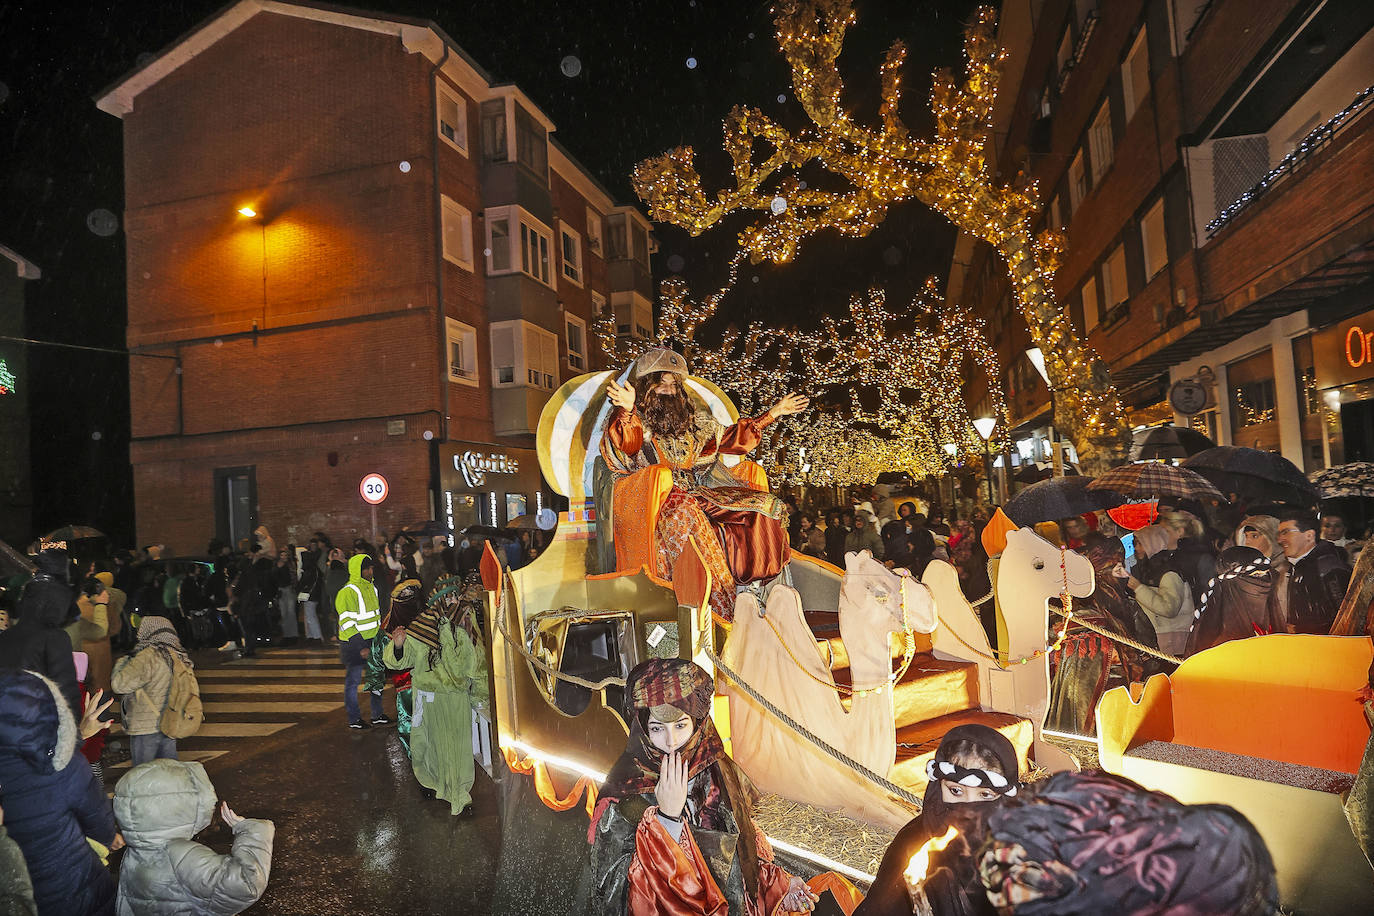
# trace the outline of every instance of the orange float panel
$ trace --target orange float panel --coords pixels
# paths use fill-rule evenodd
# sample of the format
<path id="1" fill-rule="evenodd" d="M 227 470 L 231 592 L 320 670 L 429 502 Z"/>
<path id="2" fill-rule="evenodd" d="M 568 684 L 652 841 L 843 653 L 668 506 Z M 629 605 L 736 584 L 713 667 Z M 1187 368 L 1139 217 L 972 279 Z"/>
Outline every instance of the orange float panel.
<path id="1" fill-rule="evenodd" d="M 1355 694 L 1366 682 L 1374 649 L 1369 638 L 1277 634 L 1227 642 L 1188 658 L 1170 677 L 1173 715 L 1173 743 L 1352 773 L 1358 769 L 1370 732 Z"/>

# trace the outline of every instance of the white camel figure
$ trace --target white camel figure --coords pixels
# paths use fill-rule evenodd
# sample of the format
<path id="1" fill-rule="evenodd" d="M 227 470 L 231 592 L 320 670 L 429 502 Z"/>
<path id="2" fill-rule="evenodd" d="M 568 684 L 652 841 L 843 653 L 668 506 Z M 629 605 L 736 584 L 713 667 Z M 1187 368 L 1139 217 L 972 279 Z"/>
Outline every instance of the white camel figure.
<path id="1" fill-rule="evenodd" d="M 818 737 L 875 772 L 887 777 L 895 760 L 895 737 L 889 636 L 903 629 L 903 619 L 916 632 L 929 633 L 936 627 L 935 607 L 928 590 L 912 577 L 891 572 L 865 552 L 847 554 L 839 601 L 839 630 L 849 658 L 852 684 L 855 690 L 884 685 L 884 690 L 854 697 L 850 711 L 844 710 L 830 671 L 805 620 L 800 595 L 791 586 L 775 585 L 767 598 L 765 620 L 753 595 L 746 592 L 737 599 L 734 625 L 721 659 L 759 692 Z M 811 744 L 730 683 L 727 677 L 720 680 L 729 699 L 733 756 L 762 790 L 846 814 L 862 821 L 900 828 L 912 815 L 881 789 Z"/>
<path id="2" fill-rule="evenodd" d="M 1011 531 L 997 571 L 996 594 L 1007 627 L 1009 656 L 1001 665 L 984 656 L 993 654 L 979 619 L 960 589 L 957 573 L 947 562 L 931 561 L 921 579 L 934 597 L 941 624 L 932 637 L 933 653 L 940 658 L 974 662 L 978 664 L 980 698 L 982 709 L 1014 714 L 1032 722 L 1035 736 L 1033 755 L 1038 763 L 1052 771 L 1077 768 L 1070 757 L 1057 747 L 1044 741 L 1042 731 L 1049 700 L 1048 656 L 1043 654 L 1021 665 L 1019 660 L 1047 647 L 1047 633 L 1056 634 L 1064 620 L 1048 611 L 1048 600 L 1066 590 L 1074 597 L 1087 598 L 1094 590 L 1094 571 L 1088 559 L 1070 550 L 1063 551 L 1028 528 Z"/>

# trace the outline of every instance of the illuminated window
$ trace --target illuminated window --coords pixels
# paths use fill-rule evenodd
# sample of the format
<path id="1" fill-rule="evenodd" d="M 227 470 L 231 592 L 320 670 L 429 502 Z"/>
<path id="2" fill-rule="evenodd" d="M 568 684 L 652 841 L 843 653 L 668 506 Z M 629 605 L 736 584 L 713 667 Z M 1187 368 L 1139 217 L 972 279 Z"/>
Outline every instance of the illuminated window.
<path id="1" fill-rule="evenodd" d="M 1096 271 L 1085 280 L 1081 291 L 1085 333 L 1096 327 L 1099 321 L 1100 310 Z"/>
<path id="2" fill-rule="evenodd" d="M 569 313 L 566 317 L 566 334 L 569 367 L 577 370 L 585 371 L 587 367 L 587 359 L 586 344 L 587 336 L 585 323 L 579 318 Z"/>
<path id="3" fill-rule="evenodd" d="M 561 256 L 562 276 L 578 286 L 582 285 L 582 271 L 581 240 L 579 233 L 560 223 Z"/>
<path id="4" fill-rule="evenodd" d="M 446 195 L 441 195 L 442 229 L 443 236 L 442 240 L 443 256 L 448 260 L 470 271 L 474 270 L 471 219 L 471 212 Z"/>
<path id="5" fill-rule="evenodd" d="M 524 386 L 552 390 L 558 386 L 560 377 L 557 336 L 551 332 L 523 319 L 491 323 L 490 327 L 493 373 L 493 386 L 498 387 Z"/>
<path id="6" fill-rule="evenodd" d="M 1080 148 L 1072 161 L 1069 170 L 1069 192 L 1070 198 L 1069 215 L 1075 214 L 1088 192 L 1087 177 L 1083 160 L 1083 153 Z"/>
<path id="7" fill-rule="evenodd" d="M 1141 222 L 1142 252 L 1147 282 L 1159 273 L 1166 265 L 1168 261 L 1164 214 L 1164 202 L 1162 196 L 1147 212 Z"/>
<path id="8" fill-rule="evenodd" d="M 1092 165 L 1092 178 L 1094 187 L 1114 162 L 1114 144 L 1110 112 L 1110 100 L 1103 102 L 1090 127 L 1089 136 Z"/>
<path id="9" fill-rule="evenodd" d="M 518 206 L 488 208 L 486 215 L 488 258 L 488 274 L 497 275 L 520 271 L 551 287 L 555 286 L 552 268 L 552 232 L 541 222 Z"/>
<path id="10" fill-rule="evenodd" d="M 458 94 L 441 81 L 437 83 L 437 105 L 436 109 L 437 129 L 440 137 L 449 145 L 467 156 L 468 146 L 467 117 L 466 101 Z"/>
<path id="11" fill-rule="evenodd" d="M 1103 303 L 1107 313 L 1130 296 L 1127 278 L 1124 246 L 1118 245 L 1108 257 L 1103 270 Z"/>
<path id="12" fill-rule="evenodd" d="M 1142 27 L 1121 67 L 1126 122 L 1128 123 L 1144 98 L 1150 93 L 1148 52 L 1145 27 Z"/>
<path id="13" fill-rule="evenodd" d="M 586 219 L 587 247 L 592 251 L 604 257 L 603 248 L 603 237 L 602 218 L 596 211 L 589 207 L 586 210 Z"/>
<path id="14" fill-rule="evenodd" d="M 476 329 L 452 318 L 446 318 L 446 325 L 449 363 L 448 372 L 450 382 L 474 386 L 478 384 L 477 354 L 476 347 Z"/>

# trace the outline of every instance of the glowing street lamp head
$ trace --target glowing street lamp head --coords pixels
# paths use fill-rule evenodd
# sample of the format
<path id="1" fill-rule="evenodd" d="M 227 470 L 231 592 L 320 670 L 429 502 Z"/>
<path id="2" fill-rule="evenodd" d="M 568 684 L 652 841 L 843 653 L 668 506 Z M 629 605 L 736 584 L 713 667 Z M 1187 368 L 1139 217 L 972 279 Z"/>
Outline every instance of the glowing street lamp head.
<path id="1" fill-rule="evenodd" d="M 944 451 L 951 457 L 954 457 L 958 451 L 958 444 L 951 442 L 943 444 Z"/>
<path id="2" fill-rule="evenodd" d="M 237 209 L 237 212 L 241 215 L 248 218 L 252 218 L 258 215 L 256 210 L 249 206 L 244 206 Z"/>
<path id="3" fill-rule="evenodd" d="M 984 417 L 973 420 L 972 424 L 980 436 L 987 442 L 996 427 L 997 421 L 995 417 Z"/>

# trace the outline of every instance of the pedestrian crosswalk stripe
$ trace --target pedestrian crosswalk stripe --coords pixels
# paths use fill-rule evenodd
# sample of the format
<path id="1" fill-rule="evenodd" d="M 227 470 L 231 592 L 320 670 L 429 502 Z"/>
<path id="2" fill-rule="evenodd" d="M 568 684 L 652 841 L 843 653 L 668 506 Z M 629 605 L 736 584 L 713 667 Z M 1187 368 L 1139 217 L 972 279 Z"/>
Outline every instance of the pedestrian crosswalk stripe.
<path id="1" fill-rule="evenodd" d="M 201 669 L 196 672 L 198 680 L 225 678 L 277 679 L 298 677 L 307 678 L 329 678 L 337 681 L 344 672 L 343 667 L 331 668 L 321 667 L 313 669 L 297 666 L 290 668 L 238 667 L 232 668 L 226 667 Z"/>
<path id="2" fill-rule="evenodd" d="M 269 694 L 277 696 L 287 696 L 295 694 L 342 694 L 342 683 L 327 684 L 247 683 L 207 683 L 202 681 L 200 690 L 202 697 L 223 694 Z"/>
<path id="3" fill-rule="evenodd" d="M 226 754 L 227 750 L 207 750 L 203 749 L 185 750 L 178 749 L 178 759 L 184 762 L 205 762 Z M 109 770 L 128 768 L 131 766 L 131 760 L 125 760 L 105 767 Z"/>
<path id="4" fill-rule="evenodd" d="M 205 721 L 192 737 L 201 738 L 265 737 L 290 727 L 297 723 L 289 722 L 276 722 L 266 723 Z"/>
<path id="5" fill-rule="evenodd" d="M 338 702 L 297 700 L 291 701 L 204 701 L 203 708 L 206 716 L 251 713 L 295 714 L 328 712 L 344 705 L 341 698 Z"/>

